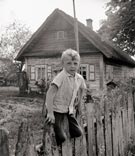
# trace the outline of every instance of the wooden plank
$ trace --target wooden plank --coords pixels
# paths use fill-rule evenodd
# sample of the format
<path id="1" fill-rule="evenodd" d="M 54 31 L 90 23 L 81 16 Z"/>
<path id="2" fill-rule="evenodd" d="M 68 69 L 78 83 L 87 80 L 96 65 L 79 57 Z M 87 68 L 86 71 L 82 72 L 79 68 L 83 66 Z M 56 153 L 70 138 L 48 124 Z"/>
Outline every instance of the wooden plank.
<path id="1" fill-rule="evenodd" d="M 113 139 L 113 154 L 114 156 L 118 156 L 118 140 L 117 127 L 116 114 L 114 113 L 112 113 L 112 125 Z"/>
<path id="2" fill-rule="evenodd" d="M 87 156 L 87 148 L 86 141 L 86 137 L 83 125 L 83 122 L 80 114 L 79 116 L 78 114 L 77 119 L 77 120 L 81 127 L 83 132 L 83 135 L 80 137 L 76 138 L 74 144 L 75 142 L 74 146 L 75 144 L 75 149 L 74 147 L 75 151 L 74 149 L 75 155 L 76 156 Z"/>
<path id="3" fill-rule="evenodd" d="M 95 116 L 96 114 L 96 119 L 97 135 L 96 137 L 97 141 L 97 152 L 98 156 L 105 156 L 105 114 L 104 103 L 105 105 L 104 101 L 104 97 L 105 96 L 101 97 L 101 99 L 96 100 L 96 103 L 97 107 L 95 109 L 96 111 Z"/>
<path id="4" fill-rule="evenodd" d="M 119 130 L 119 146 L 120 154 L 121 156 L 124 155 L 124 150 L 123 139 L 123 135 L 122 122 L 122 116 L 121 111 L 120 109 L 118 115 L 119 113 L 119 128 L 118 126 Z"/>
<path id="5" fill-rule="evenodd" d="M 110 118 L 111 112 L 110 113 L 111 108 L 111 104 L 110 101 L 111 103 L 111 98 L 109 94 L 110 93 L 107 93 L 107 97 L 105 98 L 104 103 L 105 113 L 104 111 L 105 115 L 104 114 L 105 118 L 105 129 L 106 143 L 106 155 L 108 156 L 112 156 L 112 139 L 113 139 L 111 135 L 111 130 L 112 132 L 111 127 L 111 122 Z"/>
<path id="6" fill-rule="evenodd" d="M 87 122 L 88 126 L 87 124 L 88 128 L 88 155 L 91 156 L 96 156 L 96 153 L 95 148 L 96 150 L 95 144 L 95 140 L 94 125 L 94 113 L 93 115 L 94 111 L 94 104 L 92 103 L 88 103 L 87 106 Z"/>
<path id="7" fill-rule="evenodd" d="M 123 109 L 123 136 L 124 146 L 125 148 L 128 147 L 128 123 L 127 118 L 128 120 L 127 115 L 127 110 L 125 109 Z M 124 155 L 126 151 L 125 150 L 124 148 Z"/>
<path id="8" fill-rule="evenodd" d="M 25 156 L 23 155 L 28 156 L 37 156 L 37 154 L 35 148 L 34 139 L 30 129 L 28 125 L 28 122 L 27 121 L 23 121 L 20 126 L 19 129 L 18 134 L 18 138 L 15 151 L 15 156 Z"/>
<path id="9" fill-rule="evenodd" d="M 72 156 L 72 143 L 70 137 L 69 130 L 69 126 L 67 118 L 64 118 L 64 127 L 63 128 L 66 134 L 67 138 L 67 139 L 62 145 L 62 156 Z"/>
<path id="10" fill-rule="evenodd" d="M 105 129 L 106 141 L 106 152 L 107 156 L 112 156 L 112 142 L 111 138 L 112 140 L 111 135 L 111 128 L 110 117 L 108 112 L 106 112 L 105 119 L 105 127 L 106 131 Z"/>
<path id="11" fill-rule="evenodd" d="M 128 93 L 128 115 L 129 129 L 129 136 L 132 140 L 135 136 L 135 132 L 134 134 L 135 128 L 135 127 L 134 123 L 135 125 L 134 120 L 134 112 L 133 99 L 133 95 L 131 91 Z"/>
<path id="12" fill-rule="evenodd" d="M 98 156 L 105 156 L 105 141 L 104 134 L 105 136 L 104 132 L 105 134 L 104 127 L 104 116 L 102 116 L 100 115 L 97 120 L 97 142 L 98 152 Z"/>
<path id="13" fill-rule="evenodd" d="M 83 132 L 83 136 L 80 137 L 75 139 L 75 148 L 74 153 L 75 151 L 75 156 L 87 156 L 87 150 L 86 145 L 87 147 L 86 142 L 86 138 L 84 133 Z"/>
<path id="14" fill-rule="evenodd" d="M 8 135 L 8 131 L 6 129 L 2 128 L 0 128 L 0 156 L 9 156 L 9 146 Z"/>
<path id="15" fill-rule="evenodd" d="M 72 148 L 72 142 L 70 138 L 68 138 L 62 145 L 62 156 L 72 156 L 72 151 L 73 153 Z"/>
<path id="16" fill-rule="evenodd" d="M 119 115 L 117 111 L 116 118 L 116 136 L 118 144 L 116 145 L 118 145 L 117 148 L 118 155 L 120 155 L 119 146 L 120 142 L 120 138 L 119 135 L 120 137 L 119 130 Z"/>
<path id="17" fill-rule="evenodd" d="M 52 125 L 48 125 L 46 124 L 44 125 L 43 140 L 43 146 L 44 156 L 59 156 L 60 155 L 59 150 L 59 148 L 56 143 L 54 130 Z"/>
<path id="18" fill-rule="evenodd" d="M 80 152 L 80 156 L 88 156 L 87 146 L 86 137 L 84 133 L 82 137 L 81 145 L 82 149 L 81 147 L 82 150 Z"/>

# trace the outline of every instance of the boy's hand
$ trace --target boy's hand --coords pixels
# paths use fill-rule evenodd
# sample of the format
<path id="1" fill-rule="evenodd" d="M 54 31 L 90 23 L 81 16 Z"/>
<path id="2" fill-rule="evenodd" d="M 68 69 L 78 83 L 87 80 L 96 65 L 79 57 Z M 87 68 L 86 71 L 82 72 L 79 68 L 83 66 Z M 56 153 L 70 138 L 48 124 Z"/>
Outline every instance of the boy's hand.
<path id="1" fill-rule="evenodd" d="M 55 118 L 53 113 L 47 113 L 47 118 L 46 116 L 45 123 L 48 124 L 54 124 L 55 122 Z"/>

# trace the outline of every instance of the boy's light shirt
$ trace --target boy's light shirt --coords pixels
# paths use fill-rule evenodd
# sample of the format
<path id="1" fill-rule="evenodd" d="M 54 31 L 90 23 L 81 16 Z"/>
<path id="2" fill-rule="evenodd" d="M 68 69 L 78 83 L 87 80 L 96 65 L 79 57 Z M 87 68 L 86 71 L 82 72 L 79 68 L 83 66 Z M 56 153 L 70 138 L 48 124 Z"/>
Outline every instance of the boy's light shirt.
<path id="1" fill-rule="evenodd" d="M 69 78 L 72 84 L 73 88 L 72 98 L 69 106 L 69 114 L 73 114 L 74 112 L 74 102 L 76 98 L 79 87 L 77 81 L 77 77 L 76 73 L 74 78 L 73 76 L 69 74 L 70 75 Z"/>
<path id="2" fill-rule="evenodd" d="M 62 113 L 67 113 L 68 111 L 71 115 L 74 111 L 74 102 L 77 95 L 77 91 L 78 93 L 79 88 L 86 88 L 85 82 L 83 78 L 80 74 L 76 73 L 74 77 L 68 73 L 63 69 L 54 79 L 51 83 L 57 85 L 58 89 L 58 93 L 57 91 L 55 98 L 54 99 L 54 111 Z"/>

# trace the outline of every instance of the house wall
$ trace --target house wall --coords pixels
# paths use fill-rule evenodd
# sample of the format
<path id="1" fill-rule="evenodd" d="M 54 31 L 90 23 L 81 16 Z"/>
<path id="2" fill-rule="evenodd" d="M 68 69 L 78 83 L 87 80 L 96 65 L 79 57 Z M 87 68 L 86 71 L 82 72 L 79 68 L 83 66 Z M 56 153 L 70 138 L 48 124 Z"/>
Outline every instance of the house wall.
<path id="1" fill-rule="evenodd" d="M 95 80 L 90 80 L 90 74 L 89 76 L 90 72 L 89 74 L 90 69 L 90 65 L 88 68 L 88 80 L 86 80 L 86 84 L 88 85 L 90 89 L 100 89 L 100 64 L 99 60 L 101 55 L 99 54 L 95 55 L 93 55 L 89 56 L 91 55 L 82 56 L 81 59 L 81 64 L 83 64 L 94 65 L 95 67 Z"/>
<path id="2" fill-rule="evenodd" d="M 110 81 L 114 81 L 118 82 L 119 81 L 123 81 L 123 82 L 130 78 L 134 78 L 135 76 L 135 68 L 130 67 L 121 65 L 113 64 L 114 65 L 105 64 L 105 76 L 104 74 L 105 83 L 109 82 Z"/>
<path id="3" fill-rule="evenodd" d="M 121 78 L 121 81 L 124 77 L 124 70 L 123 66 L 119 65 L 112 64 L 114 65 L 105 64 L 105 80 L 107 81 L 115 79 L 116 80 L 120 80 Z"/>
<path id="4" fill-rule="evenodd" d="M 133 76 L 133 73 L 131 68 L 118 65 L 110 65 L 105 63 L 102 55 L 99 53 L 100 54 L 90 55 L 81 55 L 81 59 L 80 66 L 84 65 L 86 66 L 87 76 L 86 80 L 85 80 L 88 87 L 93 90 L 102 90 L 105 86 L 106 88 L 106 83 L 113 80 L 117 81 L 122 80 L 124 80 L 129 77 Z M 48 79 L 52 80 L 62 68 L 61 64 L 60 63 L 61 61 L 59 57 L 51 58 L 35 58 L 30 57 L 25 60 L 26 64 L 26 69 L 31 87 L 34 87 L 36 81 L 40 81 L 41 77 L 38 77 L 38 69 L 41 68 L 44 70 L 42 77 L 46 80 Z M 90 80 L 90 66 L 93 65 L 94 65 L 94 80 Z M 34 78 L 30 76 L 34 73 Z M 31 71 L 32 69 L 33 67 L 33 71 Z M 129 74 L 129 70 L 131 74 Z"/>
<path id="5" fill-rule="evenodd" d="M 135 68 L 125 67 L 123 67 L 124 75 L 123 73 L 124 78 L 135 78 Z"/>
<path id="6" fill-rule="evenodd" d="M 26 71 L 28 75 L 29 81 L 31 86 L 34 87 L 36 81 L 38 81 L 38 74 L 37 70 L 39 67 L 43 67 L 45 71 L 44 73 L 44 77 L 47 81 L 48 77 L 47 68 L 51 66 L 51 70 L 52 74 L 51 78 L 53 79 L 53 77 L 57 74 L 57 70 L 58 72 L 62 69 L 61 66 L 60 62 L 60 58 L 33 58 L 35 57 L 31 58 L 32 57 L 25 59 L 26 65 Z M 97 55 L 90 56 L 84 55 L 86 56 L 81 56 L 81 64 L 86 65 L 87 67 L 87 77 L 86 84 L 90 87 L 88 88 L 95 89 L 99 89 L 100 87 L 100 67 L 99 58 L 102 56 L 99 54 Z M 95 78 L 94 80 L 90 80 L 89 69 L 90 71 L 90 65 L 94 65 L 95 69 Z M 31 68 L 34 68 L 34 78 L 31 77 Z"/>

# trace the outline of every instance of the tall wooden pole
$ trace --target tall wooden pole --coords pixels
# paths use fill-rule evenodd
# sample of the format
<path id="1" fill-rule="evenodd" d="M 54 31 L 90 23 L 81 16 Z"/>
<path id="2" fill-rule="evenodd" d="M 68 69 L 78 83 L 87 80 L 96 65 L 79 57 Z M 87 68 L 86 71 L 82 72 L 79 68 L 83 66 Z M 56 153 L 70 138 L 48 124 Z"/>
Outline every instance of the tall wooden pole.
<path id="1" fill-rule="evenodd" d="M 78 52 L 79 54 L 79 43 L 78 30 L 78 22 L 76 17 L 75 4 L 75 0 L 73 0 L 73 4 L 74 18 L 74 27 L 75 35 L 76 45 L 76 49 Z"/>

